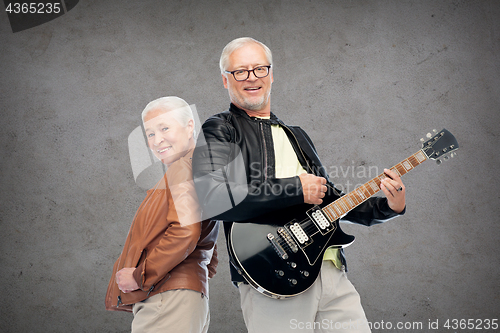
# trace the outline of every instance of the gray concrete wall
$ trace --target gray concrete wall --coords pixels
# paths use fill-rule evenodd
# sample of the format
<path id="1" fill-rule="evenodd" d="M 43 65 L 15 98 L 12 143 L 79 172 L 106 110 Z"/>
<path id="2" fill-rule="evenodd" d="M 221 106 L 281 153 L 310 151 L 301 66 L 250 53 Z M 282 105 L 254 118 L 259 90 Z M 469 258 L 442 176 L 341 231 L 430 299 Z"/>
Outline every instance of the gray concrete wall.
<path id="1" fill-rule="evenodd" d="M 264 42 L 274 51 L 273 111 L 288 124 L 299 124 L 309 132 L 334 182 L 346 190 L 375 176 L 367 171 L 394 165 L 419 150 L 419 139 L 432 129 L 445 127 L 456 136 L 461 146 L 458 157 L 439 166 L 428 161 L 403 178 L 407 188 L 407 215 L 372 228 L 348 225 L 343 228 L 358 239 L 347 251 L 351 279 L 361 295 L 370 322 L 379 323 L 421 322 L 426 332 L 430 321 L 439 321 L 441 332 L 446 319 L 493 319 L 499 317 L 499 201 L 498 186 L 500 102 L 500 1 L 348 1 L 344 0 L 280 1 L 81 1 L 73 10 L 51 22 L 13 34 L 5 13 L 0 14 L 0 76 L 1 138 L 0 245 L 1 275 L 0 332 L 127 332 L 133 316 L 129 314 L 104 311 L 103 301 L 113 262 L 120 253 L 130 222 L 145 193 L 134 182 L 128 154 L 127 136 L 140 122 L 139 113 L 149 101 L 161 96 L 176 95 L 196 106 L 202 120 L 228 107 L 228 97 L 220 78 L 217 60 L 224 45 L 235 37 L 251 36 Z M 237 291 L 230 285 L 224 240 L 221 234 L 219 274 L 211 281 L 211 332 L 245 332 Z"/>

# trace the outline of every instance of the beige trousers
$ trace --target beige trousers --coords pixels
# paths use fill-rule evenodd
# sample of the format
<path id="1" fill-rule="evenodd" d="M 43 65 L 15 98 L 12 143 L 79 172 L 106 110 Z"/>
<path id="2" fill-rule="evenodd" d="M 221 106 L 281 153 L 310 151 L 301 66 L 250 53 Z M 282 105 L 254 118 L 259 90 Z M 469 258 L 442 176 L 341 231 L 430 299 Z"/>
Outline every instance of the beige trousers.
<path id="1" fill-rule="evenodd" d="M 346 273 L 336 268 L 330 260 L 323 260 L 321 271 L 316 281 L 306 292 L 291 298 L 277 300 L 270 298 L 259 293 L 249 285 L 243 283 L 239 286 L 243 316 L 249 333 L 319 333 L 334 332 L 365 333 L 372 332 L 369 328 L 365 314 L 361 304 L 359 295 L 352 284 L 347 278 Z"/>
<path id="2" fill-rule="evenodd" d="M 132 333 L 154 333 L 158 332 L 167 333 L 207 333 L 210 320 L 208 298 L 200 293 L 192 290 L 179 289 L 177 290 L 172 290 L 157 294 L 141 302 L 135 303 L 133 307 L 134 318 L 132 322 Z"/>

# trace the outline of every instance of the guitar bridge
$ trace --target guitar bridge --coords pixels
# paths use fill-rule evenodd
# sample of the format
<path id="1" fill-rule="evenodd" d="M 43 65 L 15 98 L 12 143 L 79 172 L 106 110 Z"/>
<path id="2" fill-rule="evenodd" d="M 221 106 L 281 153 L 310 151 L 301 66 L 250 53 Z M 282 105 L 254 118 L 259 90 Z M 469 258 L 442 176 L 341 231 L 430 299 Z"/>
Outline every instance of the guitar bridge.
<path id="1" fill-rule="evenodd" d="M 297 245 L 291 236 L 288 232 L 284 227 L 279 227 L 277 230 L 279 236 L 283 239 L 284 239 L 287 244 L 293 253 L 297 253 L 298 251 L 298 247 Z"/>
<path id="2" fill-rule="evenodd" d="M 277 253 L 281 259 L 286 260 L 288 259 L 288 255 L 284 249 L 282 247 L 276 240 L 275 236 L 271 233 L 267 233 L 267 238 L 270 242 L 272 246 Z"/>

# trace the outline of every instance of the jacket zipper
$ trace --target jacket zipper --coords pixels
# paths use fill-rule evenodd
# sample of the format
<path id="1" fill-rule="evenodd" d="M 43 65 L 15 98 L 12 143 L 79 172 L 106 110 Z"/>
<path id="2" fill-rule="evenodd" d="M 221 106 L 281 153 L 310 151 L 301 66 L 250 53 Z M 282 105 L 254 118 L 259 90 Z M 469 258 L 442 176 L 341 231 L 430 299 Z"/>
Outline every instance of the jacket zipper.
<path id="1" fill-rule="evenodd" d="M 164 277 L 164 281 L 162 281 L 159 285 L 158 283 L 151 286 L 149 290 L 148 291 L 147 296 L 148 298 L 150 294 L 156 287 L 160 287 L 170 279 L 171 277 L 170 273 L 166 273 L 168 274 Z"/>
<path id="2" fill-rule="evenodd" d="M 149 290 L 147 294 L 147 296 L 148 298 L 151 292 L 152 292 L 155 287 L 155 285 L 152 285 Z"/>
<path id="3" fill-rule="evenodd" d="M 264 145 L 264 182 L 267 181 L 268 176 L 267 173 L 267 145 L 264 133 L 263 124 L 261 121 L 259 121 L 261 132 L 262 137 Z"/>

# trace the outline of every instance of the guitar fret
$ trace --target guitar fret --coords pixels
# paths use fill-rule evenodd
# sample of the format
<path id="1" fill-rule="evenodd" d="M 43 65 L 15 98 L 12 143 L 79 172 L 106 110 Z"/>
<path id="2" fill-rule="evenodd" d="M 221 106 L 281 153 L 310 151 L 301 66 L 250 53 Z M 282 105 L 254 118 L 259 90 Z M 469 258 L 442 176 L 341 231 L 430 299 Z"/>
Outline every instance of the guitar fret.
<path id="1" fill-rule="evenodd" d="M 360 190 L 358 187 L 355 191 L 355 192 L 361 200 L 360 200 L 361 202 L 364 201 L 365 196 L 364 195 Z"/>
<path id="2" fill-rule="evenodd" d="M 360 203 L 361 202 L 363 201 L 359 200 L 359 199 L 354 192 L 355 191 L 351 192 L 345 196 L 349 196 L 356 204 L 356 205 Z"/>
<path id="3" fill-rule="evenodd" d="M 420 164 L 416 158 L 414 157 L 416 156 L 412 156 L 408 158 L 408 160 L 413 167 L 413 168 L 419 165 Z"/>
<path id="4" fill-rule="evenodd" d="M 375 193 L 377 192 L 373 190 L 369 183 L 367 183 L 363 185 L 363 186 L 365 190 L 368 194 L 367 198 L 368 197 L 371 196 Z"/>
<path id="5" fill-rule="evenodd" d="M 366 197 L 365 196 L 359 188 L 358 188 L 355 190 L 357 195 L 358 195 L 361 200 L 359 201 L 363 202 Z"/>
<path id="6" fill-rule="evenodd" d="M 396 165 L 396 167 L 400 176 L 404 176 L 402 175 L 406 174 L 406 170 L 401 163 L 400 163 Z"/>
<path id="7" fill-rule="evenodd" d="M 336 215 L 331 209 L 330 206 L 325 206 L 327 207 L 323 208 L 323 212 L 330 218 L 330 221 L 334 221 L 338 219 Z"/>
<path id="8" fill-rule="evenodd" d="M 347 202 L 350 207 L 350 208 L 354 208 L 356 205 L 352 199 L 349 195 L 347 195 L 343 197 Z"/>
<path id="9" fill-rule="evenodd" d="M 401 175 L 397 167 L 398 166 L 394 166 L 394 167 L 390 169 L 399 175 L 397 176 L 401 176 Z"/>
<path id="10" fill-rule="evenodd" d="M 339 218 L 340 218 L 340 214 L 339 216 L 335 211 L 335 210 L 331 204 L 330 206 L 332 207 L 329 207 L 329 211 L 334 218 L 335 220 Z"/>
<path id="11" fill-rule="evenodd" d="M 410 163 L 408 159 L 407 159 L 402 162 L 402 166 L 405 168 L 406 172 L 409 172 L 412 168 L 413 170 L 413 167 L 411 163 Z"/>
<path id="12" fill-rule="evenodd" d="M 372 195 L 366 186 L 366 184 L 365 184 L 361 186 L 361 188 L 366 197 L 367 198 L 368 198 Z"/>
<path id="13" fill-rule="evenodd" d="M 343 212 L 346 213 L 350 210 L 349 209 L 345 203 L 343 199 L 342 199 L 340 200 L 339 201 L 339 202 L 341 205 L 343 209 Z"/>
<path id="14" fill-rule="evenodd" d="M 373 180 L 369 182 L 369 184 L 374 192 L 374 193 L 378 192 L 379 188 L 376 183 Z"/>
<path id="15" fill-rule="evenodd" d="M 363 183 L 363 185 L 359 187 L 359 188 L 362 193 L 364 197 L 363 196 L 363 201 L 365 201 L 370 195 L 370 193 L 367 193 L 366 188 L 364 185 Z"/>
<path id="16" fill-rule="evenodd" d="M 418 161 L 419 163 L 419 164 L 427 159 L 422 151 L 417 152 L 415 155 L 414 155 Z"/>
<path id="17" fill-rule="evenodd" d="M 338 216 L 342 216 L 343 215 L 342 211 L 338 208 L 336 204 L 335 205 L 336 201 L 332 206 L 335 210 L 338 215 Z"/>

